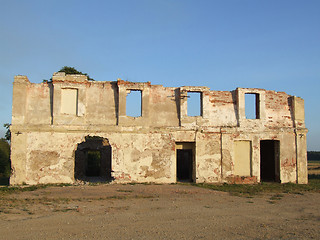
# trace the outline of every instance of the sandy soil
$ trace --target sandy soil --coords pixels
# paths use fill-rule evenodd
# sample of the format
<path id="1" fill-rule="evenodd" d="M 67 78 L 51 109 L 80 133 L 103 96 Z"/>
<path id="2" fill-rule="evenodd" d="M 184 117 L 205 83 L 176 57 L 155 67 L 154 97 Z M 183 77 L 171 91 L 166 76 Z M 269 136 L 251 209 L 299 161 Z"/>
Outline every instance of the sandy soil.
<path id="1" fill-rule="evenodd" d="M 253 198 L 233 196 L 227 193 L 186 185 L 113 185 L 52 187 L 29 192 L 6 195 L 0 199 L 0 239 L 215 239 L 320 239 L 320 193 L 288 194 L 270 194 L 255 196 Z"/>

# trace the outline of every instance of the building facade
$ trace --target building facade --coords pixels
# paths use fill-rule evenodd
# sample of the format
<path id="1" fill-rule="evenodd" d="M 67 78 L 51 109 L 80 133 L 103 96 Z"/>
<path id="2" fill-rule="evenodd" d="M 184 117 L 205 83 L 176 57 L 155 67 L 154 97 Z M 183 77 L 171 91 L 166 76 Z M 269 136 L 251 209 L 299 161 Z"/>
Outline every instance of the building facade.
<path id="1" fill-rule="evenodd" d="M 253 183 L 265 181 L 272 181 L 284 183 L 290 182 L 302 184 L 307 183 L 306 132 L 304 117 L 304 103 L 303 99 L 285 93 L 253 88 L 238 88 L 233 91 L 213 91 L 206 87 L 185 86 L 181 87 L 164 87 L 160 85 L 153 85 L 149 82 L 139 83 L 120 80 L 114 81 L 89 81 L 85 75 L 68 75 L 60 72 L 54 74 L 51 81 L 38 84 L 30 83 L 26 76 L 16 76 L 13 85 L 11 159 L 13 172 L 10 180 L 10 184 L 74 183 L 77 179 L 88 181 L 96 178 L 117 183 L 136 182 L 174 183 L 179 181 L 217 183 Z M 141 100 L 135 104 L 142 110 L 140 116 L 128 116 L 127 101 L 132 93 L 138 94 Z M 188 104 L 193 93 L 200 103 L 198 116 L 190 116 Z M 255 103 L 253 112 L 254 116 L 248 119 L 245 101 L 249 97 L 253 98 Z"/>

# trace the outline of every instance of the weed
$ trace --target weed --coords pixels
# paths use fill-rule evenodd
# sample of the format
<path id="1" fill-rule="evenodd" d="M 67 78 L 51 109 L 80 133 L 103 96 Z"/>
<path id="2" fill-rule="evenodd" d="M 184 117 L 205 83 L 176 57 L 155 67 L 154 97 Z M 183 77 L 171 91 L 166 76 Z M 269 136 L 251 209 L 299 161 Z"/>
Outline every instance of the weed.
<path id="1" fill-rule="evenodd" d="M 64 208 L 60 209 L 54 209 L 53 212 L 64 212 L 73 211 L 77 211 L 77 209 L 71 208 Z"/>
<path id="2" fill-rule="evenodd" d="M 117 192 L 133 192 L 133 190 L 129 190 L 121 189 L 117 189 Z"/>
<path id="3" fill-rule="evenodd" d="M 284 196 L 281 194 L 277 194 L 273 195 L 270 199 L 271 200 L 282 200 L 280 199 Z"/>
<path id="4" fill-rule="evenodd" d="M 110 209 L 117 210 L 129 210 L 129 206 L 123 206 L 119 207 L 108 207 L 107 210 L 112 210 Z"/>

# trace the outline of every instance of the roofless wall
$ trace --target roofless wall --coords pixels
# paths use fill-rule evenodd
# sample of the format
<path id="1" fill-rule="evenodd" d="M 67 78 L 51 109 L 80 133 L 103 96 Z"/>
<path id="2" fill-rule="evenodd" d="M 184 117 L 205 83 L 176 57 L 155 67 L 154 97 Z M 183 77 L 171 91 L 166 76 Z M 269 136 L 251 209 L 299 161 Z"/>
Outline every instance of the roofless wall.
<path id="1" fill-rule="evenodd" d="M 306 140 L 306 131 L 304 119 L 304 104 L 303 99 L 281 92 L 252 88 L 238 88 L 233 91 L 213 91 L 206 87 L 197 86 L 167 87 L 160 85 L 153 85 L 149 82 L 144 83 L 123 81 L 88 81 L 85 75 L 67 75 L 63 73 L 54 73 L 52 81 L 39 84 L 30 83 L 26 76 L 16 76 L 13 85 L 12 130 L 12 164 L 13 172 L 10 184 L 73 183 L 78 180 L 78 175 L 89 181 L 94 177 L 116 182 L 147 182 L 170 183 L 179 181 L 206 182 L 252 183 L 266 181 L 307 183 Z M 130 116 L 128 106 L 129 96 L 134 93 L 139 95 L 139 101 L 130 105 L 139 109 L 139 116 Z M 196 115 L 191 114 L 190 105 L 194 95 L 199 107 Z M 77 148 L 88 145 L 92 147 L 88 148 L 81 147 L 81 163 L 76 166 Z M 247 113 L 248 98 L 253 99 L 251 118 Z M 99 146 L 94 146 L 95 141 L 87 143 L 88 137 L 102 139 Z M 86 171 L 96 172 L 97 176 L 86 176 Z M 103 142 L 108 142 L 107 147 L 103 147 Z"/>

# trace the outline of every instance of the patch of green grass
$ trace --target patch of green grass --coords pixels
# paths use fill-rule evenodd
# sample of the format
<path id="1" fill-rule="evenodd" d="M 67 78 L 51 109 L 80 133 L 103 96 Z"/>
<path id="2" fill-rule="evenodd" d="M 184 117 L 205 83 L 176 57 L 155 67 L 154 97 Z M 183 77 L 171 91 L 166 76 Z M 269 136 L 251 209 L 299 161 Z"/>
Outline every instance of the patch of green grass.
<path id="1" fill-rule="evenodd" d="M 11 186 L 0 187 L 0 195 L 15 193 L 31 191 L 34 191 L 39 189 L 43 189 L 49 187 L 54 186 L 58 187 L 71 186 L 71 184 L 38 184 L 40 185 L 35 185 Z"/>
<path id="2" fill-rule="evenodd" d="M 123 183 L 122 185 L 164 185 L 162 183 L 150 182 L 131 182 L 127 183 Z"/>
<path id="3" fill-rule="evenodd" d="M 111 209 L 114 210 L 128 210 L 131 208 L 128 206 L 122 206 L 120 207 L 109 207 L 106 209 L 111 210 Z"/>
<path id="4" fill-rule="evenodd" d="M 134 191 L 132 190 L 118 189 L 117 192 L 129 192 L 130 193 Z"/>
<path id="5" fill-rule="evenodd" d="M 270 200 L 281 200 L 283 196 L 282 194 L 277 193 L 271 197 Z"/>
<path id="6" fill-rule="evenodd" d="M 219 191 L 228 192 L 232 195 L 243 196 L 251 196 L 263 193 L 285 193 L 302 194 L 305 192 L 320 192 L 320 179 L 310 179 L 308 184 L 300 184 L 288 183 L 284 184 L 276 183 L 263 183 L 250 185 L 244 184 L 221 184 L 193 183 L 191 185 L 195 186 L 214 190 Z"/>
<path id="7" fill-rule="evenodd" d="M 125 199 L 137 199 L 150 198 L 154 198 L 154 196 L 148 195 L 140 195 L 126 196 L 122 196 L 115 195 L 106 197 L 102 198 L 99 198 L 99 200 L 103 200 L 116 199 L 120 199 L 118 200 Z"/>
<path id="8" fill-rule="evenodd" d="M 309 160 L 306 162 L 310 163 L 317 164 L 320 162 L 320 159 L 316 160 Z"/>
<path id="9" fill-rule="evenodd" d="M 33 215 L 35 213 L 31 211 L 25 207 L 24 206 L 21 210 L 25 212 L 30 215 Z"/>
<path id="10" fill-rule="evenodd" d="M 71 208 L 63 208 L 59 209 L 54 209 L 53 212 L 66 212 L 73 211 L 77 211 L 77 209 Z"/>
<path id="11" fill-rule="evenodd" d="M 12 187 L 11 186 L 5 187 L 0 188 L 0 194 L 8 194 L 20 192 L 31 191 L 35 191 L 35 190 L 47 187 L 46 185 L 34 185 L 30 186 L 26 186 Z"/>

